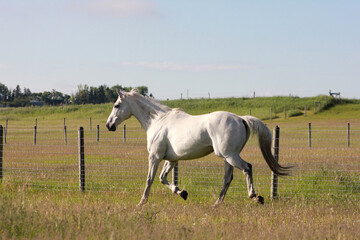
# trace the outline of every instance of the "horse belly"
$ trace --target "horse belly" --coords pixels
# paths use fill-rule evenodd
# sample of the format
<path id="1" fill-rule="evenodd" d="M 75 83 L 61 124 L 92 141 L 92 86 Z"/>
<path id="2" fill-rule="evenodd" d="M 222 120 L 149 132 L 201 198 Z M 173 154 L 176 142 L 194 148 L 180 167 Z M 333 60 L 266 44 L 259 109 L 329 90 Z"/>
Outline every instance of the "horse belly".
<path id="1" fill-rule="evenodd" d="M 191 130 L 180 131 L 182 132 L 177 131 L 176 134 L 169 134 L 168 147 L 166 155 L 166 160 L 188 160 L 202 157 L 207 155 L 213 152 L 212 142 L 206 130 L 202 127 L 202 131 L 200 127 L 196 131 L 193 127 Z"/>
<path id="2" fill-rule="evenodd" d="M 166 160 L 172 161 L 183 160 L 189 160 L 203 157 L 213 152 L 214 151 L 212 146 L 194 146 L 193 148 L 185 149 L 176 149 L 168 148 L 168 150 L 164 158 Z"/>

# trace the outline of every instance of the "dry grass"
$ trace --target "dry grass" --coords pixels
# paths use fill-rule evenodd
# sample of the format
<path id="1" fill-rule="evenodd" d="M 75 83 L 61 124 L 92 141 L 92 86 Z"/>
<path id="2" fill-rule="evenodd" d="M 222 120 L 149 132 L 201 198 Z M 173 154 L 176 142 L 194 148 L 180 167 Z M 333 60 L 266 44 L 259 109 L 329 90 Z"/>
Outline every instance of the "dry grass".
<path id="1" fill-rule="evenodd" d="M 360 239 L 360 233 L 358 228 L 360 223 L 360 202 L 356 199 L 346 199 L 330 201 L 311 201 L 297 198 L 289 200 L 281 200 L 267 203 L 263 206 L 246 199 L 228 202 L 217 208 L 212 208 L 209 203 L 198 203 L 184 202 L 174 196 L 174 200 L 161 194 L 154 196 L 156 200 L 141 208 L 136 208 L 132 199 L 127 198 L 126 194 L 111 192 L 82 194 L 74 192 L 47 192 L 34 190 L 18 185 L 4 184 L 0 189 L 0 238 L 7 239 L 29 238 L 34 239 L 177 239 L 341 239 Z"/>

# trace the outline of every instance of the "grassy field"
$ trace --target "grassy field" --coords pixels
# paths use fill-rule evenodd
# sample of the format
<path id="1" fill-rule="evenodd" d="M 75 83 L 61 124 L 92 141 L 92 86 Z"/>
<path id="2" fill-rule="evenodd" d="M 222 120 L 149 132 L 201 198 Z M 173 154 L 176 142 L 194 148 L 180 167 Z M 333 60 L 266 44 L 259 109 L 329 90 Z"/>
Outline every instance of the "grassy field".
<path id="1" fill-rule="evenodd" d="M 57 192 L 35 191 L 18 186 L 4 184 L 0 189 L 0 238 L 5 239 L 20 238 L 43 239 L 186 239 L 359 239 L 360 209 L 360 203 L 358 199 L 347 199 L 328 201 L 314 201 L 298 198 L 269 202 L 264 205 L 259 205 L 245 199 L 229 202 L 215 209 L 208 203 L 201 204 L 181 201 L 166 195 L 157 195 L 154 201 L 141 208 L 136 208 L 133 199 L 128 199 L 125 194 L 111 192 L 82 194 L 70 192 Z"/>
<path id="2" fill-rule="evenodd" d="M 265 205 L 259 205 L 247 198 L 244 176 L 237 170 L 224 205 L 217 208 L 211 207 L 219 193 L 222 183 L 222 161 L 211 155 L 206 158 L 181 164 L 180 186 L 189 191 L 189 198 L 186 202 L 170 193 L 156 178 L 148 204 L 141 208 L 135 208 L 143 188 L 147 170 L 145 133 L 134 118 L 127 121 L 128 137 L 126 143 L 122 143 L 122 133 L 109 133 L 103 127 L 113 104 L 32 108 L 0 109 L 0 124 L 4 126 L 8 119 L 8 130 L 7 143 L 4 147 L 4 180 L 0 186 L 0 239 L 36 239 L 197 239 L 359 239 L 360 207 L 360 103 L 356 100 L 348 100 L 338 103 L 325 95 L 312 98 L 290 98 L 286 97 L 243 99 L 210 99 L 165 101 L 168 106 L 181 108 L 192 114 L 200 114 L 218 110 L 226 110 L 242 115 L 252 114 L 264 120 L 270 129 L 279 124 L 281 131 L 281 162 L 298 166 L 294 176 L 288 179 L 280 179 L 280 195 L 278 200 L 272 201 L 269 197 L 270 172 L 262 159 L 255 140 L 251 139 L 242 155 L 254 165 L 254 178 L 256 190 L 265 197 Z M 77 153 L 77 129 L 83 125 L 86 135 L 87 186 L 90 192 L 78 193 L 78 167 L 76 163 Z M 307 123 L 312 122 L 314 130 L 313 149 L 307 149 Z M 351 121 L 352 137 L 351 148 L 346 147 L 346 124 Z M 38 143 L 33 145 L 33 128 L 36 118 L 38 122 Z M 68 131 L 68 144 L 64 144 L 63 127 L 65 117 Z M 95 125 L 101 126 L 100 143 L 96 142 Z M 270 107 L 274 116 L 270 122 Z M 314 104 L 321 107 L 314 111 Z M 90 132 L 90 116 L 93 130 Z M 307 116 L 303 115 L 306 104 Z M 287 111 L 285 119 L 284 107 Z"/>

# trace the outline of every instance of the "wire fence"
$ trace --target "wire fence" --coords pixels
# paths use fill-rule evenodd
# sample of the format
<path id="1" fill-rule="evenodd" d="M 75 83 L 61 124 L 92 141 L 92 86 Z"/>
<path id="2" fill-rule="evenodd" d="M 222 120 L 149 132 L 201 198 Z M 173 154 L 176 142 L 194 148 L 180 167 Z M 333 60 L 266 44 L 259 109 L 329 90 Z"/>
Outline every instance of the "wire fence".
<path id="1" fill-rule="evenodd" d="M 323 195 L 338 197 L 345 195 L 360 195 L 360 126 L 354 125 L 349 132 L 347 126 L 319 126 L 313 125 L 309 135 L 309 126 L 302 126 L 280 125 L 279 152 L 279 163 L 286 165 L 295 165 L 293 176 L 278 179 L 278 196 L 312 196 Z M 15 186 L 32 187 L 38 189 L 45 189 L 79 191 L 79 164 L 78 129 L 66 129 L 18 128 L 4 129 L 1 161 L 2 169 L 2 181 Z M 115 133 L 98 128 L 84 130 L 85 187 L 86 191 L 116 191 L 140 197 L 144 187 L 148 169 L 146 142 L 146 132 L 139 128 L 125 128 Z M 211 154 L 205 157 L 190 161 L 179 161 L 178 179 L 180 188 L 186 189 L 194 199 L 216 199 L 222 187 L 223 181 L 223 160 Z M 253 165 L 255 190 L 260 194 L 270 197 L 271 172 L 262 156 L 255 137 L 251 137 L 241 154 L 242 158 L 249 162 Z M 229 190 L 227 198 L 247 197 L 246 182 L 241 171 L 234 170 L 234 179 Z M 152 191 L 171 194 L 169 190 L 156 179 L 153 186 Z M 311 134 L 311 147 L 308 143 Z"/>

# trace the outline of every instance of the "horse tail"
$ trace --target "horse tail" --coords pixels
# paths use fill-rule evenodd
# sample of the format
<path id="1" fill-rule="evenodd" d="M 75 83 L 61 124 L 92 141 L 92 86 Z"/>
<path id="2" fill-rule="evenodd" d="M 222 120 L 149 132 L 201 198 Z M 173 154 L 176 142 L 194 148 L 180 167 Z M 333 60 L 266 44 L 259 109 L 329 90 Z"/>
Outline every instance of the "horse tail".
<path id="1" fill-rule="evenodd" d="M 276 174 L 282 176 L 286 176 L 291 174 L 291 170 L 292 166 L 283 166 L 278 163 L 275 159 L 271 152 L 272 136 L 271 132 L 269 129 L 262 121 L 255 117 L 249 116 L 243 116 L 242 118 L 251 130 L 252 134 L 256 134 L 258 136 L 259 146 L 261 150 L 263 156 L 271 170 Z"/>

